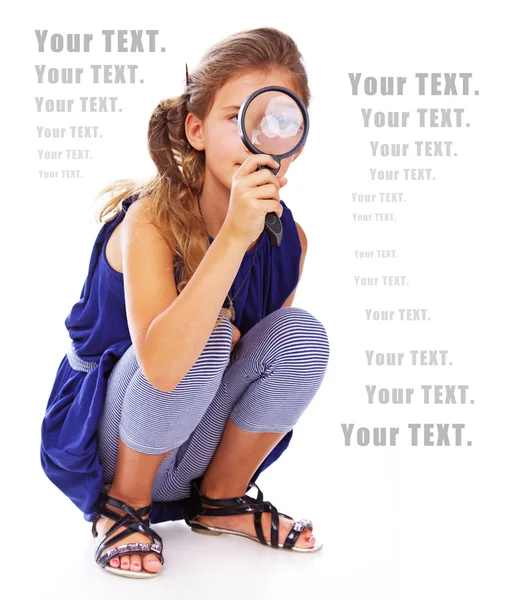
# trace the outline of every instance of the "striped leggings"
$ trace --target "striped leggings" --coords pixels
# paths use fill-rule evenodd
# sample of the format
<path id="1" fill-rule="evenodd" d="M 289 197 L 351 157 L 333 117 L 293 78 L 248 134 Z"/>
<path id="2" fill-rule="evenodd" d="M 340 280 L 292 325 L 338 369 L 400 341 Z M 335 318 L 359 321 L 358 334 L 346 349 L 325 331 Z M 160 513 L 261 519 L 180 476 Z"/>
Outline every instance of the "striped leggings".
<path id="1" fill-rule="evenodd" d="M 153 483 L 152 501 L 169 501 L 182 499 L 189 495 L 191 480 L 204 474 L 220 441 L 228 416 L 239 427 L 250 432 L 288 432 L 293 428 L 319 388 L 325 373 L 329 356 L 329 345 L 325 327 L 306 310 L 295 307 L 286 307 L 273 311 L 242 336 L 230 354 L 232 331 L 231 324 L 227 317 L 212 333 L 204 349 L 191 369 L 172 392 L 163 392 L 150 385 L 140 370 L 132 345 L 116 364 L 109 377 L 106 397 L 98 428 L 99 457 L 104 469 L 104 484 L 112 483 L 117 459 L 119 438 L 132 449 L 147 454 L 161 454 L 173 450 L 160 464 Z"/>

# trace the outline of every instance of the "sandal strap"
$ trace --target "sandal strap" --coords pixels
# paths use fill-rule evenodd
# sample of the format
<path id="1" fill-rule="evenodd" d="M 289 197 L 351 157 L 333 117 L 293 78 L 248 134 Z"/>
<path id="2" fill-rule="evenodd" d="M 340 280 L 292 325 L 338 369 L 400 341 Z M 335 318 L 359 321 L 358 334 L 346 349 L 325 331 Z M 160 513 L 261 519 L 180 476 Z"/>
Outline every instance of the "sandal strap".
<path id="1" fill-rule="evenodd" d="M 135 509 L 124 501 L 120 500 L 101 492 L 99 498 L 103 509 L 108 510 L 105 505 L 109 505 L 124 511 L 131 515 L 135 517 L 137 515 L 142 516 L 146 516 L 150 511 L 152 507 L 152 504 L 150 504 L 141 508 Z M 118 517 L 123 516 L 118 513 L 113 513 Z"/>
<path id="2" fill-rule="evenodd" d="M 92 533 L 95 538 L 98 534 L 96 530 L 96 524 L 100 516 L 103 516 L 112 520 L 116 521 L 124 515 L 119 515 L 118 513 L 109 510 L 103 507 L 97 514 L 93 522 Z M 142 522 L 150 526 L 150 518 L 146 519 L 142 518 Z M 143 514 L 140 516 L 144 516 Z"/>
<path id="3" fill-rule="evenodd" d="M 253 512 L 254 508 L 255 499 L 247 496 L 223 499 L 212 499 L 205 496 L 200 493 L 199 486 L 203 478 L 192 479 L 190 487 L 190 496 L 185 499 L 184 505 L 181 513 L 187 525 L 191 525 L 190 521 L 199 514 L 203 515 L 224 516 L 244 513 Z M 213 506 L 219 508 L 211 508 L 203 507 L 203 503 Z"/>
<path id="4" fill-rule="evenodd" d="M 200 491 L 194 480 L 193 485 L 194 494 L 198 497 L 198 514 L 212 516 L 226 516 L 240 514 L 253 513 L 258 514 L 266 511 L 270 511 L 271 503 L 263 501 L 263 494 L 257 485 L 253 483 L 249 484 L 247 490 L 254 486 L 257 490 L 257 498 L 252 497 L 247 494 L 239 497 L 223 498 L 217 499 L 205 497 Z M 209 505 L 216 508 L 204 507 L 203 504 Z"/>
<path id="5" fill-rule="evenodd" d="M 162 549 L 159 544 L 139 543 L 131 543 L 129 544 L 115 547 L 109 550 L 96 560 L 97 564 L 103 568 L 112 558 L 121 556 L 127 554 L 143 554 L 154 553 L 163 566 L 164 562 L 162 553 Z"/>
<path id="6" fill-rule="evenodd" d="M 95 554 L 95 560 L 100 566 L 104 566 L 112 557 L 134 553 L 154 553 L 163 565 L 164 561 L 162 553 L 163 547 L 162 537 L 150 527 L 150 517 L 145 522 L 142 517 L 148 515 L 153 504 L 137 509 L 122 501 L 112 497 L 102 492 L 100 496 L 101 504 L 97 515 L 94 521 L 92 530 L 94 537 L 98 535 L 96 531 L 96 524 L 100 516 L 105 516 L 115 521 L 111 527 L 104 533 L 98 542 Z M 152 543 L 132 543 L 116 547 L 116 543 L 135 532 L 139 532 L 151 538 Z M 107 503 L 126 512 L 123 516 L 106 508 Z M 126 527 L 123 531 L 107 540 L 110 535 L 121 527 Z M 108 550 L 101 556 L 104 550 Z"/>
<path id="7" fill-rule="evenodd" d="M 114 521 L 122 517 L 122 515 L 107 508 L 107 504 L 126 512 L 135 518 L 136 516 L 143 517 L 149 514 L 153 504 L 137 509 L 135 509 L 128 504 L 120 500 L 108 495 L 102 491 L 99 496 L 99 508 L 96 516 L 93 522 L 92 529 L 93 537 L 97 537 L 96 524 L 100 516 L 104 516 Z M 150 526 L 150 518 L 146 521 L 139 519 L 143 522 L 147 522 Z"/>
<path id="8" fill-rule="evenodd" d="M 270 535 L 271 545 L 277 548 L 278 546 L 279 518 L 279 514 L 275 506 L 274 506 L 269 502 L 264 502 L 263 505 L 266 508 L 260 513 L 254 513 L 254 522 L 256 534 L 261 544 L 268 545 L 263 533 L 262 520 L 264 512 L 271 512 L 271 528 Z"/>
<path id="9" fill-rule="evenodd" d="M 293 547 L 301 533 L 306 527 L 312 531 L 313 531 L 313 524 L 311 520 L 307 519 L 300 519 L 294 523 L 284 543 L 284 548 L 290 549 Z"/>
<path id="10" fill-rule="evenodd" d="M 107 547 L 116 543 L 122 539 L 136 532 L 142 533 L 148 536 L 157 540 L 161 543 L 161 538 L 155 531 L 141 522 L 132 519 L 131 515 L 124 515 L 105 532 L 97 544 L 102 550 Z M 105 539 L 109 537 L 116 530 L 123 526 L 127 528 L 110 539 L 105 543 Z"/>
<path id="11" fill-rule="evenodd" d="M 155 531 L 150 528 L 140 528 L 138 523 L 125 521 L 122 525 L 126 525 L 126 529 L 108 540 L 104 539 L 110 534 L 110 530 L 104 535 L 95 551 L 95 561 L 101 566 L 107 563 L 109 559 L 117 554 L 134 553 L 138 550 L 143 553 L 147 553 L 151 551 L 156 554 L 162 565 L 164 561 L 162 553 L 163 545 L 161 538 Z M 138 531 L 152 538 L 152 543 L 132 543 L 117 547 L 117 543 L 126 537 Z M 156 539 L 159 543 L 154 543 Z M 101 556 L 106 549 L 106 552 Z"/>
<path id="12" fill-rule="evenodd" d="M 227 507 L 233 507 L 242 506 L 245 504 L 255 504 L 262 501 L 262 499 L 256 499 L 250 496 L 246 495 L 238 497 L 230 498 L 217 499 L 209 498 L 199 493 L 200 501 L 203 503 L 213 506 L 226 508 Z"/>
<path id="13" fill-rule="evenodd" d="M 216 499 L 207 497 L 202 494 L 199 489 L 199 483 L 201 482 L 201 478 L 193 480 L 191 484 L 191 490 L 194 496 L 200 500 L 200 502 L 208 505 L 220 507 L 235 507 L 247 504 L 259 504 L 263 503 L 263 494 L 259 488 L 255 483 L 251 482 L 248 484 L 247 491 L 254 486 L 258 490 L 257 499 L 247 495 L 245 495 L 238 497 Z M 224 515 L 229 513 L 223 513 Z"/>
<path id="14" fill-rule="evenodd" d="M 279 548 L 279 514 L 293 521 L 292 516 L 279 512 L 271 502 L 263 500 L 263 494 L 257 484 L 252 482 L 248 483 L 247 492 L 254 486 L 257 490 L 257 499 L 247 495 L 233 498 L 217 499 L 205 497 L 199 490 L 199 484 L 203 478 L 198 478 L 191 481 L 191 496 L 183 512 L 183 517 L 188 525 L 192 526 L 191 519 L 198 515 L 217 516 L 224 516 L 250 513 L 254 514 L 254 524 L 257 537 L 261 544 L 269 545 L 263 533 L 262 520 L 262 514 L 266 512 L 271 513 L 270 543 L 274 548 Z M 312 522 L 306 519 L 302 519 L 294 523 L 283 545 L 284 548 L 291 549 L 294 545 L 304 527 L 312 528 Z M 203 507 L 203 504 L 216 507 L 218 508 Z"/>
<path id="15" fill-rule="evenodd" d="M 263 534 L 262 517 L 263 512 L 271 512 L 270 538 L 270 544 L 277 549 L 279 546 L 279 514 L 286 516 L 291 519 L 288 515 L 284 515 L 278 511 L 276 507 L 270 502 L 263 502 L 263 493 L 255 482 L 250 482 L 248 489 L 254 486 L 257 490 L 258 496 L 258 502 L 261 502 L 264 507 L 263 511 L 254 514 L 254 522 L 256 534 L 260 542 L 265 545 L 269 545 Z"/>
<path id="16" fill-rule="evenodd" d="M 270 508 L 271 504 L 267 502 L 264 502 L 260 504 L 255 504 L 253 499 L 249 499 L 253 502 L 235 506 L 216 508 L 203 507 L 198 511 L 197 515 L 218 516 L 226 516 L 244 514 L 259 514 L 265 512 L 270 512 Z"/>

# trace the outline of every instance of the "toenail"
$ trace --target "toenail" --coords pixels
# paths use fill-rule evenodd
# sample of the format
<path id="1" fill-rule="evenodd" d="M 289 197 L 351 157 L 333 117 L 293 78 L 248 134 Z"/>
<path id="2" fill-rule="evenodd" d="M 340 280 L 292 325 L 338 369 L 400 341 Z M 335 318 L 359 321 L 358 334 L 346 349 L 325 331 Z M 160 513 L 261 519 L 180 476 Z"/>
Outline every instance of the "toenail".
<path id="1" fill-rule="evenodd" d="M 141 565 L 138 563 L 132 563 L 134 564 L 132 565 L 137 567 Z"/>

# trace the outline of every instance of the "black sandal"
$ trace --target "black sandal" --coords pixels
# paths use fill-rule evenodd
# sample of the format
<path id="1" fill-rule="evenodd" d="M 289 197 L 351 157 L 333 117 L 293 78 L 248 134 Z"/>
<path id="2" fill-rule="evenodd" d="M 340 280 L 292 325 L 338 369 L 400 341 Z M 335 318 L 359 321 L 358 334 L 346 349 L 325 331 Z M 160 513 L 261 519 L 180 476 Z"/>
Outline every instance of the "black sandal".
<path id="1" fill-rule="evenodd" d="M 258 492 L 256 499 L 246 495 L 240 497 L 221 499 L 212 499 L 202 495 L 199 490 L 203 477 L 191 480 L 191 495 L 185 502 L 185 506 L 182 511 L 182 515 L 186 523 L 195 532 L 210 535 L 232 534 L 242 536 L 270 547 L 301 552 L 315 552 L 324 546 L 323 542 L 319 542 L 313 548 L 303 548 L 294 546 L 301 532 L 306 528 L 313 530 L 313 523 L 308 519 L 300 519 L 294 523 L 283 544 L 278 544 L 279 522 L 279 514 L 293 520 L 289 515 L 280 512 L 269 502 L 263 500 L 263 494 L 257 485 L 253 482 L 249 483 L 246 492 L 255 486 Z M 208 526 L 193 520 L 197 516 L 201 515 L 216 516 L 224 516 L 247 513 L 254 513 L 254 522 L 257 538 L 244 533 Z M 264 538 L 262 525 L 262 516 L 263 512 L 272 513 L 270 542 Z M 203 504 L 218 507 L 214 508 L 203 507 Z"/>
<path id="2" fill-rule="evenodd" d="M 163 566 L 164 562 L 162 538 L 151 528 L 149 515 L 152 505 L 136 509 L 124 502 L 108 495 L 102 491 L 99 498 L 100 504 L 97 515 L 93 521 L 92 530 L 93 537 L 97 538 L 96 524 L 100 515 L 116 521 L 103 535 L 100 539 L 96 539 L 97 548 L 95 554 L 95 562 L 101 567 L 110 572 L 121 576 L 137 578 L 150 578 L 158 575 L 161 571 L 151 573 L 144 570 L 140 571 L 134 571 L 112 567 L 107 563 L 113 558 L 128 554 L 141 554 L 154 553 Z M 101 555 L 104 550 L 113 546 L 122 539 L 136 532 L 142 533 L 151 537 L 152 543 L 131 543 L 120 546 L 116 546 Z M 107 541 L 104 540 L 112 533 L 124 525 L 125 529 Z M 107 505 L 123 510 L 127 513 L 123 515 L 108 509 Z M 147 515 L 147 519 L 141 519 Z"/>

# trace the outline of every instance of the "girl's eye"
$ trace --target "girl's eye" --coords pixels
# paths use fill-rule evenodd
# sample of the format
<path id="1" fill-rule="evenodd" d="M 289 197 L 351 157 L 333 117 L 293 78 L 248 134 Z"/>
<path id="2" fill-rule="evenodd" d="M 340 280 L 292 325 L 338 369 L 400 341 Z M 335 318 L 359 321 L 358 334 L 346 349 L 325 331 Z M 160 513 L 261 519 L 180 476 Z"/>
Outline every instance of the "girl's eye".
<path id="1" fill-rule="evenodd" d="M 233 115 L 228 118 L 231 120 L 236 119 L 238 118 L 238 114 L 234 115 Z"/>

